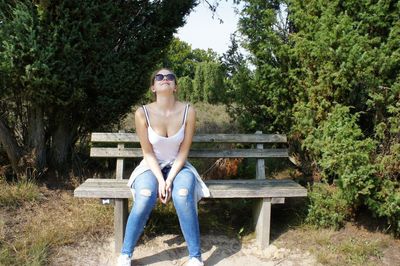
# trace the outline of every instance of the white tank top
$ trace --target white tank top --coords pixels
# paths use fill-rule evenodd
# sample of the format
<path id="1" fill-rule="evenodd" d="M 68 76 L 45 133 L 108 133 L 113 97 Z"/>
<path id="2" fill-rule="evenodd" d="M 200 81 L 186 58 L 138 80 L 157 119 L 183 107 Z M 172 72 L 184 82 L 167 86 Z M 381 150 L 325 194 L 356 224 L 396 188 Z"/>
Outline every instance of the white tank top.
<path id="1" fill-rule="evenodd" d="M 155 132 L 151 126 L 149 116 L 147 110 L 144 105 L 143 108 L 146 118 L 148 126 L 148 138 L 150 143 L 152 144 L 153 150 L 157 159 L 161 163 L 170 162 L 175 160 L 178 154 L 180 146 L 184 138 L 184 133 L 187 115 L 189 104 L 187 104 L 185 108 L 182 125 L 178 131 L 178 132 L 171 136 L 167 137 L 161 136 Z"/>

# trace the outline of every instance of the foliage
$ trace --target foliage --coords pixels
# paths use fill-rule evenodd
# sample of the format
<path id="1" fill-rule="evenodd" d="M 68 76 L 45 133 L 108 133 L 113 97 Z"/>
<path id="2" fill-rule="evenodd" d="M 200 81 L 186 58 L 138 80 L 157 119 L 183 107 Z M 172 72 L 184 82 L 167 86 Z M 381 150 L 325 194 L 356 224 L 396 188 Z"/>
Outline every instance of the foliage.
<path id="1" fill-rule="evenodd" d="M 258 98 L 256 94 L 256 90 L 252 89 L 255 85 L 253 73 L 249 70 L 246 58 L 241 53 L 239 50 L 238 36 L 234 34 L 231 37 L 231 43 L 228 50 L 221 58 L 221 66 L 225 74 L 225 82 L 226 92 L 223 101 L 227 106 L 230 115 L 242 125 L 242 131 L 247 132 L 254 132 L 258 130 L 258 125 L 262 124 L 262 121 L 257 121 L 260 117 L 251 113 L 249 109 L 253 106 L 258 106 Z"/>
<path id="2" fill-rule="evenodd" d="M 310 202 L 309 207 L 308 214 L 306 220 L 307 223 L 320 227 L 327 228 L 332 227 L 337 229 L 343 226 L 347 218 L 349 217 L 350 211 L 348 203 L 343 197 L 342 191 L 336 187 L 325 183 L 318 184 L 314 184 L 310 189 L 308 193 Z"/>
<path id="3" fill-rule="evenodd" d="M 306 137 L 303 144 L 305 149 L 307 149 L 317 161 L 318 166 L 324 177 L 328 180 L 332 180 L 338 178 L 338 186 L 342 189 L 344 198 L 350 203 L 356 204 L 360 202 L 360 197 L 369 198 L 376 188 L 378 179 L 374 176 L 375 172 L 370 156 L 375 147 L 375 143 L 371 139 L 365 138 L 357 124 L 358 115 L 351 115 L 348 107 L 336 105 L 328 116 L 318 127 Z"/>
<path id="4" fill-rule="evenodd" d="M 332 150 L 325 149 L 325 159 L 321 154 L 314 154 L 320 166 L 329 161 L 334 162 L 330 171 L 339 180 L 339 184 L 347 198 L 355 203 L 367 205 L 376 216 L 385 217 L 396 234 L 400 232 L 399 224 L 393 220 L 399 217 L 400 210 L 394 206 L 398 206 L 399 190 L 398 152 L 396 148 L 399 144 L 398 124 L 400 111 L 398 101 L 400 93 L 399 86 L 400 47 L 399 40 L 399 3 L 395 1 L 372 3 L 366 1 L 341 4 L 337 1 L 326 3 L 315 1 L 304 2 L 292 1 L 292 19 L 297 31 L 294 35 L 294 48 L 302 68 L 297 71 L 303 75 L 303 93 L 294 107 L 296 124 L 293 130 L 303 135 L 309 144 L 318 141 L 315 129 L 321 129 L 327 121 L 337 128 L 332 130 L 325 129 L 325 136 L 332 138 L 324 143 Z M 340 116 L 336 107 L 337 102 L 341 105 L 352 107 L 352 112 L 357 113 L 358 121 L 353 121 L 348 115 Z M 337 111 L 335 119 L 330 116 Z M 344 134 L 348 135 L 349 139 L 343 139 Z M 344 151 L 339 153 L 340 145 Z M 324 169 L 330 168 L 328 163 Z M 349 113 L 350 109 L 344 112 Z"/>
<path id="5" fill-rule="evenodd" d="M 12 155 L 18 159 L 32 153 L 34 159 L 41 158 L 41 162 L 35 165 L 40 172 L 47 167 L 46 156 L 50 157 L 54 167 L 63 167 L 68 160 L 75 142 L 87 132 L 104 130 L 116 124 L 141 97 L 148 88 L 147 77 L 163 56 L 175 30 L 184 24 L 184 18 L 195 4 L 194 0 L 154 1 L 78 1 L 2 1 L 0 13 L 0 71 L 1 83 L 0 96 L 1 128 L 0 140 L 10 151 L 21 149 L 21 154 Z M 13 145 L 8 145 L 10 138 L 14 140 Z M 15 132 L 10 129 L 15 127 Z"/>
<path id="6" fill-rule="evenodd" d="M 296 104 L 296 120 L 301 121 L 295 129 L 307 136 L 309 126 L 314 126 L 324 119 L 332 106 L 336 103 L 354 107 L 354 112 L 360 112 L 360 127 L 367 135 L 372 135 L 374 126 L 380 123 L 383 117 L 389 117 L 386 109 L 380 104 L 383 99 L 388 106 L 393 105 L 399 92 L 397 84 L 399 64 L 398 53 L 400 46 L 395 33 L 399 31 L 398 14 L 399 4 L 394 2 L 387 2 L 371 3 L 367 1 L 357 2 L 347 2 L 343 5 L 338 1 L 323 3 L 316 1 L 309 1 L 305 4 L 301 1 L 292 1 L 292 20 L 297 30 L 293 37 L 295 45 L 294 50 L 301 66 L 297 70 L 302 80 L 302 92 L 300 100 Z"/>
<path id="7" fill-rule="evenodd" d="M 174 38 L 168 47 L 168 50 L 163 59 L 161 67 L 165 67 L 173 69 L 175 74 L 179 77 L 189 77 L 193 79 L 195 76 L 195 70 L 198 63 L 205 62 L 213 62 L 217 61 L 217 56 L 215 52 L 210 49 L 206 51 L 201 49 L 192 49 L 190 44 L 180 40 L 178 38 Z"/>
<path id="8" fill-rule="evenodd" d="M 245 2 L 240 21 L 240 31 L 244 36 L 244 44 L 251 54 L 251 62 L 256 68 L 243 85 L 229 90 L 242 97 L 233 97 L 231 114 L 240 121 L 243 127 L 253 131 L 256 127 L 266 132 L 285 132 L 291 134 L 290 139 L 303 143 L 292 147 L 303 147 L 295 151 L 304 164 L 311 163 L 331 183 L 336 182 L 343 198 L 356 210 L 358 206 L 364 205 L 371 209 L 376 216 L 385 217 L 394 232 L 399 233 L 399 194 L 400 100 L 400 3 L 396 1 L 310 1 L 290 0 L 272 1 L 250 0 Z M 245 70 L 234 74 L 230 79 L 242 76 Z"/>
<path id="9" fill-rule="evenodd" d="M 252 76 L 252 81 L 242 81 L 250 84 L 243 86 L 239 85 L 233 92 L 241 100 L 236 102 L 237 107 L 232 109 L 234 115 L 238 115 L 245 124 L 244 128 L 254 132 L 255 128 L 264 132 L 287 132 L 292 122 L 292 114 L 291 109 L 294 103 L 296 93 L 294 83 L 290 78 L 294 66 L 296 61 L 292 60 L 290 53 L 289 25 L 287 20 L 283 20 L 283 9 L 278 1 L 252 0 L 246 2 L 242 11 L 239 26 L 240 31 L 245 37 L 244 46 L 251 54 L 251 64 L 255 66 L 254 74 Z M 249 76 L 245 71 L 241 71 L 239 75 Z M 239 97 L 246 95 L 243 99 Z"/>
<path id="10" fill-rule="evenodd" d="M 400 212 L 400 190 L 398 182 L 391 180 L 391 175 L 395 174 L 390 167 L 386 170 L 381 169 L 385 164 L 378 160 L 374 161 L 372 155 L 376 147 L 376 142 L 369 138 L 364 138 L 360 128 L 357 123 L 358 115 L 352 115 L 349 108 L 340 105 L 336 105 L 325 121 L 306 138 L 304 142 L 304 148 L 308 150 L 315 160 L 321 172 L 326 179 L 331 181 L 337 178 L 337 183 L 341 191 L 341 197 L 356 210 L 357 206 L 364 205 L 368 206 L 377 217 L 385 217 L 393 231 L 397 234 L 400 232 L 400 226 L 399 222 Z M 397 160 L 389 164 L 396 164 Z"/>
<path id="11" fill-rule="evenodd" d="M 180 99 L 195 102 L 205 102 L 213 104 L 220 102 L 224 96 L 224 88 L 225 88 L 223 80 L 224 76 L 221 66 L 216 54 L 213 50 L 209 49 L 207 51 L 200 49 L 192 49 L 190 45 L 176 38 L 169 44 L 168 52 L 163 59 L 161 67 L 167 67 L 173 69 L 176 74 L 179 78 L 179 86 L 178 95 Z"/>
<path id="12" fill-rule="evenodd" d="M 179 78 L 178 91 L 178 98 L 181 100 L 186 101 L 190 101 L 192 92 L 193 90 L 193 83 L 191 78 L 187 76 L 183 76 L 185 77 Z"/>
<path id="13" fill-rule="evenodd" d="M 193 93 L 191 98 L 193 102 L 202 101 L 214 104 L 222 101 L 225 95 L 223 79 L 223 75 L 221 67 L 219 63 L 211 62 L 202 62 L 197 64 L 195 73 L 195 77 L 193 81 Z"/>

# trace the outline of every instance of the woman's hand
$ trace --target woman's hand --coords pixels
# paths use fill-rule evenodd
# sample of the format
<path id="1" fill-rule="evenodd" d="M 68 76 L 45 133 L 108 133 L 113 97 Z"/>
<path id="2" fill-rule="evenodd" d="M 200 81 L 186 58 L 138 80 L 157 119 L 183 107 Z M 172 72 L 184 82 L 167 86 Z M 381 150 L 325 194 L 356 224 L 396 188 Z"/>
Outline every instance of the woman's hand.
<path id="1" fill-rule="evenodd" d="M 165 187 L 165 190 L 167 195 L 166 197 L 166 201 L 169 201 L 171 199 L 172 193 L 171 195 L 172 187 L 172 180 L 168 178 L 167 179 L 165 182 L 166 183 Z"/>
<path id="2" fill-rule="evenodd" d="M 164 204 L 166 204 L 169 200 L 171 197 L 171 191 L 170 184 L 168 188 L 167 189 L 167 185 L 168 183 L 162 179 L 163 180 L 159 180 L 159 184 L 158 191 L 160 201 Z"/>

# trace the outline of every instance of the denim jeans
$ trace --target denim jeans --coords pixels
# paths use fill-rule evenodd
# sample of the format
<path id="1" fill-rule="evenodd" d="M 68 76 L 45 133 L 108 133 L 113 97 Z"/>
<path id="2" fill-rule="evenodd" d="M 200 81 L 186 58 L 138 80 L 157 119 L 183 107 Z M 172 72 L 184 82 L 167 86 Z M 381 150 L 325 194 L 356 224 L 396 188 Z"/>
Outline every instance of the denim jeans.
<path id="1" fill-rule="evenodd" d="M 193 196 L 195 192 L 196 178 L 190 169 L 183 167 L 176 176 L 172 185 L 172 198 L 179 220 L 181 230 L 187 244 L 190 258 L 194 257 L 201 259 L 199 224 L 196 209 L 196 203 Z M 158 197 L 158 181 L 152 172 L 148 170 L 136 177 L 132 186 L 135 191 L 135 200 L 127 222 L 123 246 L 121 253 L 131 256 L 138 240 L 144 230 L 145 225 L 155 204 Z M 165 179 L 168 174 L 170 168 L 164 168 L 162 171 Z"/>

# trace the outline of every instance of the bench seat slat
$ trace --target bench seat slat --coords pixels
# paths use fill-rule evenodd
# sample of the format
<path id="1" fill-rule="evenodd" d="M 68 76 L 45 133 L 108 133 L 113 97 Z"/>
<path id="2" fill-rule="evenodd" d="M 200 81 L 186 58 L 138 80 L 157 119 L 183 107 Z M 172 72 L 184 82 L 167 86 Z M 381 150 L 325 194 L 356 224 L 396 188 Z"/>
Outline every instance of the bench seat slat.
<path id="1" fill-rule="evenodd" d="M 196 134 L 193 138 L 193 142 L 198 143 L 206 142 L 229 143 L 287 143 L 287 139 L 286 135 L 274 134 Z M 108 143 L 138 143 L 139 141 L 137 134 L 132 133 L 91 133 L 91 142 L 93 143 L 97 142 Z"/>
<path id="2" fill-rule="evenodd" d="M 222 158 L 220 157 L 229 158 L 255 158 L 288 157 L 288 149 L 247 149 L 213 150 L 194 150 L 190 150 L 189 157 L 194 158 Z M 122 148 L 124 149 L 106 147 L 108 148 L 92 147 L 90 151 L 90 156 L 93 157 L 120 158 L 134 158 L 143 157 L 141 148 Z"/>
<path id="3" fill-rule="evenodd" d="M 307 195 L 307 190 L 292 180 L 271 180 L 267 179 L 261 180 L 249 180 L 209 180 L 205 181 L 211 193 L 211 198 L 269 198 L 303 197 Z M 103 179 L 88 179 L 74 191 L 74 197 L 101 198 L 131 198 L 132 196 L 130 189 L 126 186 L 127 180 Z"/>

